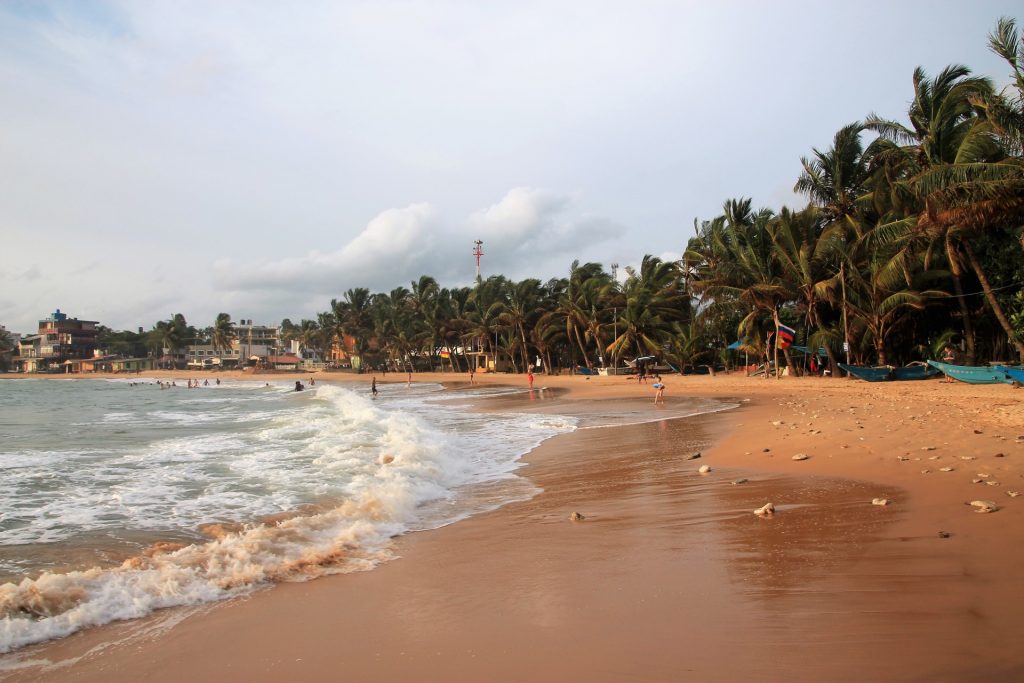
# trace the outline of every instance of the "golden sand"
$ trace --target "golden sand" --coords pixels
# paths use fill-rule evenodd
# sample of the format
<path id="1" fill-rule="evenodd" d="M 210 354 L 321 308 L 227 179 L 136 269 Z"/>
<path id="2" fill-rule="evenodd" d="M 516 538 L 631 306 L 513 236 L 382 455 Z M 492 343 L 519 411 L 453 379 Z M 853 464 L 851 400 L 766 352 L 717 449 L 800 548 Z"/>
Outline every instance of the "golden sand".
<path id="1" fill-rule="evenodd" d="M 899 680 L 1024 680 L 1024 498 L 1008 495 L 1024 488 L 1024 392 L 1008 386 L 973 386 L 935 381 L 870 384 L 851 380 L 808 378 L 768 380 L 721 374 L 715 377 L 666 377 L 668 409 L 681 396 L 729 397 L 742 403 L 736 410 L 689 420 L 665 420 L 619 428 L 584 430 L 551 439 L 529 455 L 524 474 L 545 490 L 535 498 L 437 530 L 399 538 L 397 559 L 371 571 L 282 586 L 231 602 L 159 613 L 145 620 L 108 625 L 7 656 L 0 680 L 65 681 L 514 681 Z M 645 401 L 655 417 L 654 389 L 623 377 L 537 376 L 536 386 L 564 389 L 560 397 L 514 408 L 558 411 L 563 402 Z M 426 374 L 413 381 L 444 381 L 456 391 L 468 376 Z M 371 376 L 319 374 L 316 381 L 370 382 Z M 525 384 L 525 377 L 477 375 L 480 382 Z M 997 502 L 999 511 L 980 515 L 968 503 L 979 499 Z M 769 501 L 777 512 L 762 519 L 752 512 Z M 194 374 L 166 372 L 183 383 Z"/>

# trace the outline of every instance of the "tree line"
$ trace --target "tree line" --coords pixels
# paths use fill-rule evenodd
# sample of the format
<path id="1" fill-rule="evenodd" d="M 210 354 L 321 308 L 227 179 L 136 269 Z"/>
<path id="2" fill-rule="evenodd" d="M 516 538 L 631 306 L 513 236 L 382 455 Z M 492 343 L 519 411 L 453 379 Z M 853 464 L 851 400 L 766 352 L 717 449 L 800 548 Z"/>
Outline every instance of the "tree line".
<path id="1" fill-rule="evenodd" d="M 919 67 L 913 73 L 906 121 L 894 121 L 870 114 L 838 130 L 830 147 L 805 156 L 794 189 L 808 199 L 804 208 L 757 208 L 745 197 L 726 199 L 720 215 L 694 221 L 695 233 L 677 262 L 646 256 L 621 279 L 598 263 L 572 263 L 565 277 L 515 281 L 496 274 L 467 287 L 444 288 L 429 275 L 385 293 L 351 288 L 314 319 L 282 320 L 282 336 L 327 357 L 335 340 L 349 338 L 353 354 L 371 363 L 463 370 L 469 368 L 468 350 L 495 352 L 519 372 L 538 361 L 549 372 L 572 364 L 590 368 L 654 354 L 677 366 L 726 362 L 726 346 L 734 340 L 748 357 L 765 358 L 780 324 L 797 329 L 797 343 L 836 362 L 893 364 L 938 357 L 947 344 L 962 349 L 965 364 L 1015 357 L 1024 362 L 1024 43 L 1014 19 L 1002 18 L 989 36 L 989 47 L 1009 65 L 1013 81 L 1003 92 L 962 65 L 950 65 L 932 77 Z M 190 328 L 180 314 L 156 324 L 146 336 L 147 344 L 179 349 L 185 338 L 204 338 L 220 349 L 229 346 L 235 330 L 229 315 L 222 313 L 204 332 Z M 786 349 L 787 363 L 799 366 Z"/>

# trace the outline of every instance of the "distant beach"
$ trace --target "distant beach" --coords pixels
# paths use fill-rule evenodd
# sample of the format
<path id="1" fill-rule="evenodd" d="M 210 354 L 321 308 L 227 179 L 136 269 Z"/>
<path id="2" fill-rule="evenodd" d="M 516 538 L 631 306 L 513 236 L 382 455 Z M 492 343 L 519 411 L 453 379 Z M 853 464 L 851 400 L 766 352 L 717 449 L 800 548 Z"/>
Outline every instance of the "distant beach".
<path id="1" fill-rule="evenodd" d="M 928 381 L 878 384 L 822 378 L 754 379 L 735 374 L 665 378 L 667 409 L 654 406 L 654 388 L 623 377 L 537 376 L 537 389 L 471 399 L 477 410 L 574 416 L 580 428 L 548 440 L 529 454 L 520 473 L 543 492 L 436 530 L 401 536 L 393 547 L 396 558 L 369 571 L 283 585 L 236 600 L 159 611 L 145 618 L 88 629 L 63 640 L 28 647 L 0 658 L 0 681 L 82 681 L 142 678 L 155 682 L 188 679 L 422 681 L 719 680 L 749 676 L 774 680 L 1015 680 L 1024 676 L 1020 619 L 1024 598 L 1021 570 L 1024 498 L 1010 495 L 1024 489 L 1024 404 L 1019 389 Z M 602 429 L 587 428 L 587 414 L 669 415 L 685 397 L 740 407 L 690 418 L 642 420 Z M 371 375 L 320 375 L 315 379 L 368 392 Z M 413 382 L 444 382 L 453 397 L 469 385 L 464 375 L 423 374 Z M 525 377 L 478 374 L 479 385 L 525 389 Z M 974 500 L 994 502 L 999 510 L 979 515 Z M 752 512 L 770 501 L 777 512 L 763 519 Z M 184 382 L 196 373 L 165 373 Z M 284 373 L 268 381 L 295 380 Z"/>

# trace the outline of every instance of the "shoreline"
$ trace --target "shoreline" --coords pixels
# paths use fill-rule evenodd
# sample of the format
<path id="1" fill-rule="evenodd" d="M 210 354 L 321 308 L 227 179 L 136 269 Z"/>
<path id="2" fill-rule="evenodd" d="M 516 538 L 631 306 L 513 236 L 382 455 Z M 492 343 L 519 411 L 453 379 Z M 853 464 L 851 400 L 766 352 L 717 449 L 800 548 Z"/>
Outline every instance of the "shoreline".
<path id="1" fill-rule="evenodd" d="M 1024 488 L 1024 398 L 1010 388 L 917 382 L 881 385 L 797 377 L 776 382 L 722 374 L 716 377 L 667 377 L 669 402 L 675 396 L 748 397 L 738 409 L 706 416 L 578 432 L 553 438 L 530 453 L 519 473 L 545 489 L 539 496 L 435 530 L 400 537 L 395 560 L 368 571 L 279 586 L 243 598 L 106 626 L 6 656 L 69 662 L 65 667 L 0 671 L 0 680 L 105 680 L 144 676 L 157 682 L 193 676 L 275 680 L 347 675 L 356 680 L 681 680 L 765 674 L 807 680 L 864 678 L 1004 680 L 1024 675 L 1024 658 L 1015 647 L 1024 633 L 1017 616 L 1024 605 L 1020 548 L 1011 543 L 1024 531 L 1024 498 L 1010 498 L 1005 491 Z M 537 384 L 568 390 L 540 410 L 591 400 L 653 398 L 653 389 L 621 378 L 539 377 Z M 701 460 L 682 461 L 687 431 L 704 443 Z M 976 497 L 998 501 L 1000 512 L 980 515 L 962 504 Z M 424 373 L 413 379 L 457 387 L 467 376 Z M 774 519 L 760 520 L 751 513 L 767 497 L 780 508 Z M 483 376 L 480 384 L 526 383 L 522 376 Z M 969 483 L 980 472 L 999 479 L 1000 486 Z M 151 639 L 130 635 L 153 627 L 162 633 Z M 350 375 L 345 383 L 369 382 L 372 375 Z M 872 497 L 888 497 L 892 505 L 871 506 Z M 574 510 L 587 518 L 577 524 L 566 518 Z M 285 372 L 250 379 L 301 377 Z M 701 463 L 713 467 L 708 476 L 695 474 Z M 809 460 L 791 461 L 794 452 L 807 452 Z"/>

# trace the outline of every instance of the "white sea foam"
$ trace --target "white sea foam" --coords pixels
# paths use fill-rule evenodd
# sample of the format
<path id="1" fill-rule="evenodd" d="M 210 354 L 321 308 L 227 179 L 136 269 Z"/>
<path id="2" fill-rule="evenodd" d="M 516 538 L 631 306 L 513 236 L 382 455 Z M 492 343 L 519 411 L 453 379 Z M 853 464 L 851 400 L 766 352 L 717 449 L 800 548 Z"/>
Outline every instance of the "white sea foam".
<path id="1" fill-rule="evenodd" d="M 142 554 L 118 566 L 57 573 L 47 572 L 0 586 L 0 652 L 70 633 L 88 626 L 144 615 L 154 609 L 226 598 L 268 583 L 368 568 L 389 557 L 391 538 L 407 530 L 432 527 L 531 493 L 532 485 L 514 476 L 518 457 L 549 436 L 573 429 L 574 420 L 536 415 L 473 414 L 421 400 L 436 389 L 421 386 L 402 394 L 385 385 L 379 402 L 362 393 L 323 384 L 304 396 L 276 391 L 275 406 L 258 399 L 233 411 L 197 416 L 192 404 L 145 411 L 171 417 L 170 437 L 161 432 L 137 448 L 128 444 L 109 450 L 52 452 L 40 468 L 39 453 L 0 453 L 0 524 L 5 526 L 0 545 L 59 542 L 87 531 L 150 530 L 155 541 L 162 531 L 179 538 L 203 528 L 215 538 L 162 552 Z M 150 387 L 158 401 L 195 401 L 184 391 L 171 398 Z M 286 513 L 285 519 L 258 522 L 275 513 Z"/>

